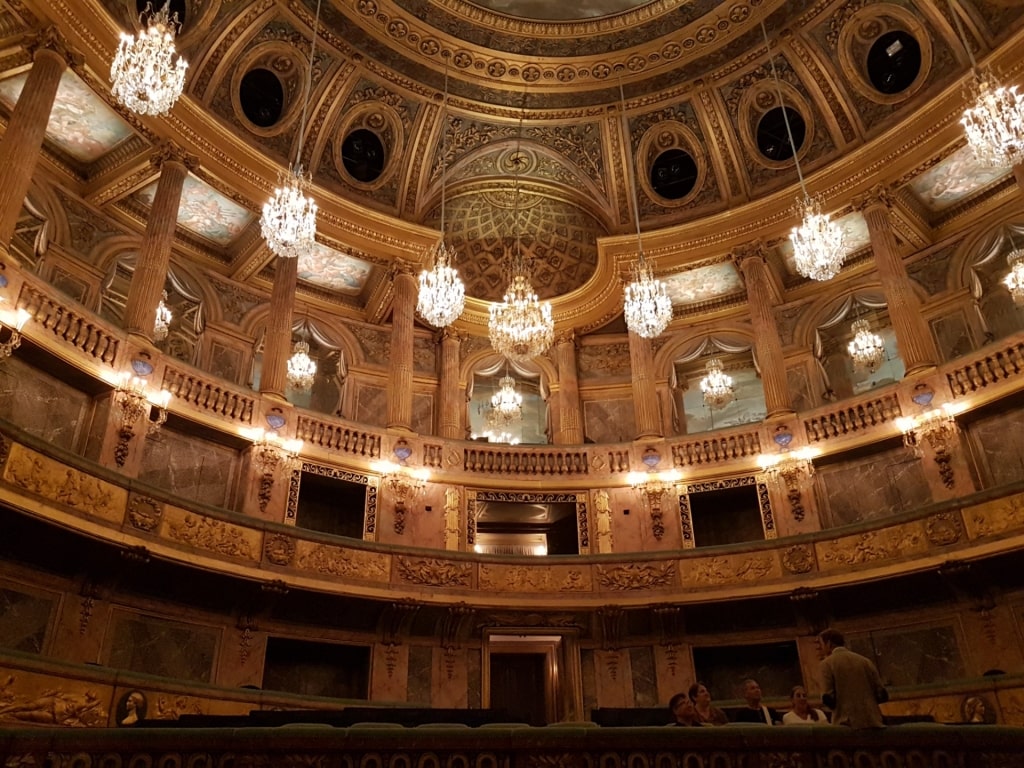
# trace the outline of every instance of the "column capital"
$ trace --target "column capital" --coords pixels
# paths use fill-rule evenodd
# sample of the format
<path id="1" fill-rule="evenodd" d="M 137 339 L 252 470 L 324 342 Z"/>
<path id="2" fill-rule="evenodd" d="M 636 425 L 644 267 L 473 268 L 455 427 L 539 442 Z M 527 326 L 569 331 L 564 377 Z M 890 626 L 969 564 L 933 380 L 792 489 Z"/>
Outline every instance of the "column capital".
<path id="1" fill-rule="evenodd" d="M 864 212 L 872 208 L 881 207 L 887 210 L 891 210 L 895 204 L 895 196 L 892 190 L 886 185 L 879 184 L 873 187 L 867 192 L 854 198 L 852 204 L 855 211 Z"/>
<path id="2" fill-rule="evenodd" d="M 762 262 L 766 262 L 767 252 L 767 247 L 763 240 L 757 239 L 740 245 L 733 249 L 730 254 L 730 258 L 736 266 L 742 270 L 747 262 L 752 259 L 760 260 Z"/>
<path id="3" fill-rule="evenodd" d="M 456 329 L 450 326 L 445 327 L 437 330 L 434 335 L 435 341 L 440 342 L 451 340 L 455 342 L 461 342 L 463 339 L 463 335 Z"/>
<path id="4" fill-rule="evenodd" d="M 25 47 L 32 55 L 34 59 L 37 54 L 45 51 L 59 56 L 67 67 L 75 67 L 82 66 L 85 60 L 83 55 L 71 46 L 55 26 L 51 26 L 37 32 L 26 41 Z"/>
<path id="5" fill-rule="evenodd" d="M 555 338 L 555 346 L 557 346 L 568 343 L 575 345 L 576 337 L 575 329 L 568 329 L 570 330 L 558 332 Z"/>
<path id="6" fill-rule="evenodd" d="M 180 145 L 170 141 L 164 141 L 155 147 L 153 152 L 150 157 L 150 162 L 154 167 L 161 168 L 165 162 L 176 162 L 186 167 L 187 170 L 194 172 L 199 169 L 199 158 L 186 152 Z"/>

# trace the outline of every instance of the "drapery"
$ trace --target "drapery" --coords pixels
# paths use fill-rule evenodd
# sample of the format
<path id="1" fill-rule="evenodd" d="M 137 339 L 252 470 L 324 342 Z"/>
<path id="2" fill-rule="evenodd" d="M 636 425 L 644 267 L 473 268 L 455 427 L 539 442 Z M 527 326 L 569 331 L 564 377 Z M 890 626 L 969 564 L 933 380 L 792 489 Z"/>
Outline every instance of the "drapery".
<path id="1" fill-rule="evenodd" d="M 550 389 L 541 369 L 531 361 L 521 362 L 512 361 L 498 354 L 486 355 L 477 365 L 468 379 L 465 398 L 467 406 L 472 400 L 476 376 L 489 377 L 496 377 L 504 374 L 506 367 L 510 374 L 521 379 L 525 379 L 537 382 L 538 388 L 544 407 L 543 415 L 544 431 L 550 442 L 552 429 L 551 420 L 551 410 L 549 400 Z"/>
<path id="2" fill-rule="evenodd" d="M 828 393 L 832 392 L 832 383 L 825 366 L 824 355 L 824 340 L 822 332 L 839 324 L 848 318 L 851 312 L 855 313 L 860 306 L 872 310 L 885 308 L 887 304 L 884 294 L 880 289 L 860 291 L 849 294 L 833 306 L 826 318 L 816 327 L 813 348 L 813 356 L 815 364 L 823 383 L 823 392 Z"/>
<path id="3" fill-rule="evenodd" d="M 1003 226 L 986 234 L 977 244 L 968 261 L 968 269 L 969 289 L 973 298 L 973 307 L 986 337 L 992 337 L 992 331 L 982 310 L 981 303 L 985 290 L 981 268 L 1017 248 L 1024 248 L 1024 224 L 1007 223 Z"/>

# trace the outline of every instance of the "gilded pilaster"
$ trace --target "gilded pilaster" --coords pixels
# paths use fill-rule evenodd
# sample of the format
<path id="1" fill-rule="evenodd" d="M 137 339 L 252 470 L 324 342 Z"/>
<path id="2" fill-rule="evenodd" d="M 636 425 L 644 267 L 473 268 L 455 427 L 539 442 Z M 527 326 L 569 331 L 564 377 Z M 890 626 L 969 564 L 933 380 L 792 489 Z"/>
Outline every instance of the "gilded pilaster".
<path id="1" fill-rule="evenodd" d="M 661 438 L 658 402 L 653 373 L 653 355 L 651 341 L 632 332 L 628 333 L 636 430 L 635 439 Z"/>
<path id="2" fill-rule="evenodd" d="M 297 281 L 297 259 L 277 257 L 275 261 L 275 274 L 270 303 L 270 310 L 267 323 L 260 382 L 260 393 L 284 400 L 287 377 L 287 362 L 291 349 L 293 304 Z"/>
<path id="3" fill-rule="evenodd" d="M 743 275 L 746 287 L 749 307 L 754 333 L 754 347 L 759 361 L 767 414 L 769 419 L 794 413 L 788 388 L 784 355 L 772 308 L 774 304 L 763 246 L 759 241 L 736 251 L 733 256 Z"/>
<path id="4" fill-rule="evenodd" d="M 398 270 L 394 277 L 394 293 L 389 368 L 389 379 L 386 426 L 390 429 L 412 431 L 413 329 L 417 285 L 414 276 L 403 270 Z"/>
<path id="5" fill-rule="evenodd" d="M 920 307 L 899 254 L 896 241 L 889 218 L 891 200 L 886 190 L 877 188 L 856 202 L 856 206 L 862 211 L 868 227 L 877 270 L 885 296 L 898 347 L 908 375 L 934 368 L 938 359 L 936 345 L 926 322 L 920 311 Z"/>
<path id="6" fill-rule="evenodd" d="M 464 435 L 463 420 L 465 408 L 461 407 L 459 392 L 459 374 L 461 339 L 458 333 L 448 327 L 440 331 L 441 343 L 441 367 L 438 418 L 438 436 L 447 439 L 462 439 Z"/>
<path id="7" fill-rule="evenodd" d="M 555 433 L 554 443 L 561 445 L 578 445 L 584 442 L 579 393 L 578 374 L 576 363 L 575 335 L 570 332 L 559 336 L 556 341 L 555 354 L 558 370 L 560 388 L 558 401 L 559 405 L 559 415 L 558 428 Z"/>
<path id="8" fill-rule="evenodd" d="M 127 331 L 141 336 L 152 342 L 156 311 L 165 283 L 173 242 L 184 182 L 190 168 L 194 167 L 196 161 L 172 145 L 166 144 L 154 155 L 152 162 L 160 168 L 160 175 L 153 205 L 147 220 L 146 230 L 130 285 L 125 309 L 124 324 Z"/>
<path id="9" fill-rule="evenodd" d="M 7 248 L 13 236 L 19 215 L 38 161 L 49 117 L 54 103 L 61 78 L 72 56 L 62 40 L 48 29 L 36 40 L 32 66 L 0 145 L 0 213 L 0 246 Z"/>

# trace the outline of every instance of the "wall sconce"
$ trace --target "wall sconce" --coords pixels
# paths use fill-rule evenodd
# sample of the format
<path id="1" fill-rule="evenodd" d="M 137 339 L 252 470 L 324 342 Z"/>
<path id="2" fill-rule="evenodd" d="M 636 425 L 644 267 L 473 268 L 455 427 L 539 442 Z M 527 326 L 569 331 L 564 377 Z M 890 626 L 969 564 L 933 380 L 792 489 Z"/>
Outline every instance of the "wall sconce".
<path id="1" fill-rule="evenodd" d="M 660 541 L 665 533 L 662 500 L 665 494 L 672 490 L 682 477 L 678 470 L 656 471 L 652 468 L 645 472 L 630 472 L 627 476 L 627 482 L 639 493 L 641 502 L 646 508 L 651 519 L 652 532 L 656 539 Z"/>
<path id="2" fill-rule="evenodd" d="M 932 450 L 934 460 L 939 469 L 940 476 L 945 487 L 951 489 L 955 486 L 954 470 L 952 464 L 952 454 L 960 429 L 955 419 L 956 414 L 960 409 L 948 403 L 940 407 L 928 410 L 918 415 L 896 419 L 896 425 L 903 434 L 904 444 L 913 450 L 918 457 L 924 457 L 923 444 L 927 444 Z"/>
<path id="3" fill-rule="evenodd" d="M 22 339 L 21 332 L 24 326 L 27 322 L 32 317 L 30 312 L 23 308 L 18 308 L 14 316 L 14 324 L 0 323 L 0 326 L 7 326 L 10 330 L 10 334 L 7 341 L 0 343 L 0 362 L 6 359 L 20 346 Z"/>
<path id="4" fill-rule="evenodd" d="M 261 428 L 243 430 L 243 435 L 253 441 L 252 454 L 253 464 L 260 474 L 260 484 L 258 499 L 260 513 L 265 512 L 270 500 L 276 472 L 286 473 L 296 465 L 304 442 L 297 439 L 284 439 L 275 431 L 267 431 Z"/>
<path id="5" fill-rule="evenodd" d="M 128 455 L 129 444 L 135 435 L 135 426 L 140 418 L 147 415 L 147 434 L 155 434 L 167 420 L 167 409 L 172 396 L 168 390 L 162 390 L 158 393 L 147 392 L 145 379 L 125 371 L 115 386 L 114 400 L 120 415 L 120 423 L 118 433 L 118 441 L 114 453 L 117 466 L 123 467 Z"/>
<path id="6" fill-rule="evenodd" d="M 777 454 L 761 454 L 758 458 L 758 464 L 762 471 L 785 489 L 794 519 L 799 522 L 805 518 L 805 511 L 802 502 L 802 484 L 813 476 L 814 472 L 813 458 L 818 455 L 818 451 L 806 447 Z"/>
<path id="7" fill-rule="evenodd" d="M 405 516 L 409 506 L 423 491 L 431 473 L 424 468 L 412 468 L 405 463 L 412 453 L 412 449 L 404 440 L 400 440 L 392 451 L 399 462 L 383 461 L 371 463 L 371 469 L 381 474 L 381 485 L 388 488 L 394 500 L 395 509 L 394 532 L 400 535 L 404 533 L 405 525 Z"/>

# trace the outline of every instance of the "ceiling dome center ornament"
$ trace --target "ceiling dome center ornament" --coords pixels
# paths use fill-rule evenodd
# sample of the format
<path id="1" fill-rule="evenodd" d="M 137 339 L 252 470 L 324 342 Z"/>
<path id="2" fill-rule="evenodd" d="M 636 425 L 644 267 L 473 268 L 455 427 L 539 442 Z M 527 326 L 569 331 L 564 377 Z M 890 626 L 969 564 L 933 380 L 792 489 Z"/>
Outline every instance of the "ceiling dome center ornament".
<path id="1" fill-rule="evenodd" d="M 445 241 L 445 217 L 448 125 L 447 121 L 448 73 L 446 61 L 444 80 L 444 98 L 441 111 L 441 131 L 442 135 L 441 154 L 442 161 L 441 180 L 441 240 L 431 248 L 428 256 L 431 266 L 420 273 L 417 310 L 426 321 L 436 327 L 446 327 L 459 318 L 465 306 L 465 286 L 452 264 L 454 260 L 454 252 Z"/>
<path id="2" fill-rule="evenodd" d="M 803 197 L 797 202 L 797 211 L 801 218 L 801 223 L 791 231 L 791 239 L 797 271 L 803 276 L 813 280 L 826 281 L 836 276 L 841 269 L 847 253 L 844 230 L 826 213 L 822 212 L 820 200 L 809 195 L 801 169 L 798 152 L 777 71 L 766 28 L 762 19 L 761 26 L 779 104 Z"/>
<path id="3" fill-rule="evenodd" d="M 312 82 L 322 0 L 318 0 L 312 35 L 308 73 L 306 81 L 303 105 L 296 143 L 295 160 L 280 180 L 280 184 L 269 201 L 264 205 L 260 222 L 261 232 L 269 248 L 275 255 L 285 258 L 296 258 L 309 252 L 315 245 L 317 205 L 314 200 L 306 195 L 310 182 L 309 177 L 304 173 L 301 160 Z"/>
<path id="4" fill-rule="evenodd" d="M 527 261 L 522 254 L 519 221 L 520 168 L 517 164 L 514 180 L 514 248 L 510 261 L 510 281 L 502 302 L 490 305 L 488 328 L 490 342 L 495 351 L 514 361 L 525 362 L 546 352 L 554 338 L 554 324 L 550 302 L 540 302 L 530 283 Z M 522 141 L 523 112 L 520 116 L 516 156 Z"/>
<path id="5" fill-rule="evenodd" d="M 170 0 L 166 0 L 160 10 L 154 13 L 151 4 L 147 4 L 146 9 L 139 17 L 146 27 L 136 37 L 122 32 L 119 46 L 111 67 L 112 94 L 122 104 L 136 114 L 158 116 L 164 114 L 171 109 L 181 94 L 188 65 L 186 61 L 177 55 L 175 38 L 180 25 L 176 14 L 170 14 Z"/>

